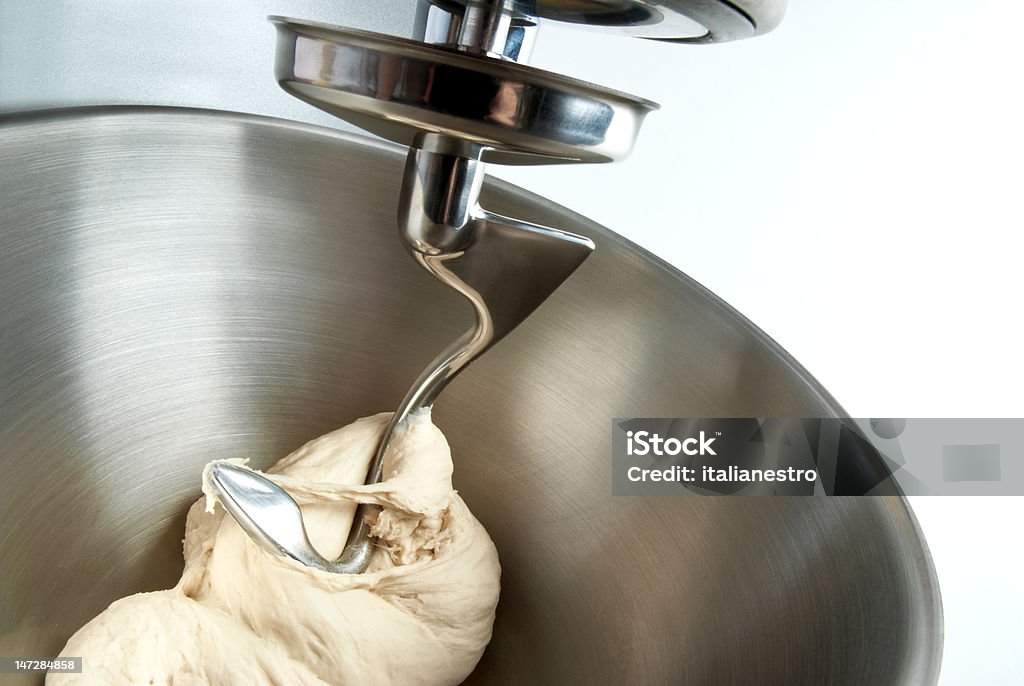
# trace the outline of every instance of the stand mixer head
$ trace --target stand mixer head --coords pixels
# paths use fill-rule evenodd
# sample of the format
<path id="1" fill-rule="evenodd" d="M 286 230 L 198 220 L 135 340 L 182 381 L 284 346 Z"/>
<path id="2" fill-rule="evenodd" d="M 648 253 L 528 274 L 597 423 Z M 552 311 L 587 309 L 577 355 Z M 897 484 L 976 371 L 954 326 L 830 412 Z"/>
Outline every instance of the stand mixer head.
<path id="1" fill-rule="evenodd" d="M 530 164 L 615 161 L 630 153 L 644 116 L 658 106 L 648 101 L 517 63 L 527 55 L 540 16 L 596 26 L 614 26 L 633 35 L 682 42 L 712 42 L 754 35 L 758 24 L 724 2 L 521 2 L 517 0 L 468 0 L 464 3 L 420 3 L 420 34 L 432 44 L 272 16 L 278 30 L 276 75 L 282 88 L 301 99 L 376 134 L 410 147 L 399 202 L 398 225 L 405 248 L 424 269 L 468 299 L 474 308 L 476 325 L 439 354 L 418 377 L 392 418 L 371 461 L 365 484 L 379 483 L 392 431 L 413 412 L 431 405 L 442 390 L 465 367 L 522 322 L 575 271 L 595 247 L 588 238 L 490 213 L 477 202 L 487 163 Z M 267 478 L 224 461 L 210 466 L 209 481 L 230 514 L 266 550 L 333 573 L 362 573 L 374 549 L 368 520 L 376 506 L 360 505 L 341 558 L 327 561 L 308 544 L 299 508 L 286 492 Z M 785 3 L 766 3 L 780 15 Z"/>

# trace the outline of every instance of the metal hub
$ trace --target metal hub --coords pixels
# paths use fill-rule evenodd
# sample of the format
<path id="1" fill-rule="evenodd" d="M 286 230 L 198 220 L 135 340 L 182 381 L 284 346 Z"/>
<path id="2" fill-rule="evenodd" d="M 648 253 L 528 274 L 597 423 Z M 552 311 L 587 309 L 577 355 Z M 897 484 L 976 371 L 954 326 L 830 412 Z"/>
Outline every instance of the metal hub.
<path id="1" fill-rule="evenodd" d="M 384 138 L 411 147 L 420 133 L 440 134 L 483 148 L 482 161 L 506 164 L 538 164 L 568 162 L 609 162 L 624 158 L 631 151 L 644 116 L 658 106 L 653 102 L 506 60 L 389 36 L 274 17 L 279 33 L 276 74 L 281 87 L 298 98 Z"/>
<path id="2" fill-rule="evenodd" d="M 589 30 L 607 31 L 642 38 L 685 43 L 710 43 L 737 40 L 765 33 L 779 24 L 786 8 L 786 0 L 511 0 L 504 3 L 506 15 L 548 20 L 581 26 Z M 457 16 L 471 14 L 478 8 L 496 4 L 480 0 L 420 0 L 421 15 L 446 13 Z"/>

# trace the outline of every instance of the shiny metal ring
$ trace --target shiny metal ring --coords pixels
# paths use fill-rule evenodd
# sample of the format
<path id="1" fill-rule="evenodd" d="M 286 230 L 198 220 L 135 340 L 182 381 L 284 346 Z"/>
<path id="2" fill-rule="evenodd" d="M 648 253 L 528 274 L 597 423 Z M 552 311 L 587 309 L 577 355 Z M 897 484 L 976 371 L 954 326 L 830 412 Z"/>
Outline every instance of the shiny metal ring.
<path id="1" fill-rule="evenodd" d="M 297 97 L 373 133 L 403 145 L 411 145 L 420 133 L 434 133 L 456 138 L 484 148 L 482 160 L 504 164 L 535 164 L 573 162 L 610 162 L 624 158 L 630 153 L 644 116 L 659 106 L 652 102 L 575 79 L 518 64 L 389 36 L 272 16 L 278 30 L 276 76 L 281 87 Z"/>

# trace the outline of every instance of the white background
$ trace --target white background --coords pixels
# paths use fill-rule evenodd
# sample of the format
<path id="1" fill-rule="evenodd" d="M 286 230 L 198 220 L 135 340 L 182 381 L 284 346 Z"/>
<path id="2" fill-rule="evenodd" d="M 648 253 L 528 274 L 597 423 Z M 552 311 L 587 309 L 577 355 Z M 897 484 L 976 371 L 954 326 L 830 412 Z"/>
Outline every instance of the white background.
<path id="1" fill-rule="evenodd" d="M 787 18 L 775 32 L 754 40 L 718 46 L 680 46 L 595 35 L 544 25 L 531 63 L 658 101 L 663 109 L 649 116 L 631 159 L 614 166 L 493 169 L 496 174 L 587 215 L 662 256 L 735 306 L 799 359 L 854 416 L 1023 416 L 1024 356 L 1020 325 L 1024 284 L 1020 235 L 1024 226 L 1024 4 L 1016 0 L 857 0 L 791 0 Z M 944 598 L 946 641 L 941 686 L 1023 684 L 1024 680 L 1024 595 L 1022 591 L 1024 498 L 917 498 L 912 501 L 934 556 Z"/>

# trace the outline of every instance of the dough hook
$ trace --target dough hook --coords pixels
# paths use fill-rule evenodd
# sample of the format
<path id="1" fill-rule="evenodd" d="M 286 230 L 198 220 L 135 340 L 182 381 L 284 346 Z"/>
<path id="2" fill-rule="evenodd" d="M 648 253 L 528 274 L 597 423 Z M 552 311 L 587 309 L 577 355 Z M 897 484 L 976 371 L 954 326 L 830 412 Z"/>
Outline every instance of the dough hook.
<path id="1" fill-rule="evenodd" d="M 376 483 L 382 480 L 385 454 L 394 429 L 414 411 L 431 406 L 442 390 L 461 370 L 525 319 L 588 257 L 595 245 L 585 237 L 496 215 L 479 207 L 477 200 L 484 170 L 478 158 L 431 151 L 433 141 L 426 135 L 421 146 L 409 152 L 399 210 L 401 233 L 409 252 L 430 273 L 466 297 L 475 308 L 476 325 L 440 353 L 420 374 L 389 422 L 370 465 L 365 483 Z M 223 506 L 252 538 L 270 552 L 290 557 L 305 565 L 336 573 L 362 573 L 368 564 L 374 547 L 367 518 L 379 507 L 359 504 L 344 550 L 338 560 L 326 560 L 309 543 L 298 504 L 281 488 L 262 475 L 226 462 L 215 462 L 207 475 Z"/>
<path id="2" fill-rule="evenodd" d="M 645 115 L 658 107 L 653 102 L 522 64 L 528 55 L 540 17 L 659 40 L 704 43 L 738 39 L 770 30 L 781 16 L 784 0 L 753 3 L 742 12 L 726 0 L 623 0 L 580 3 L 550 0 L 420 0 L 417 16 L 418 41 L 272 16 L 277 29 L 276 77 L 281 87 L 298 98 L 380 136 L 410 147 L 397 211 L 400 236 L 411 255 L 428 272 L 467 298 L 475 309 L 476 325 L 439 354 L 418 377 L 388 425 L 369 468 L 365 484 L 379 483 L 391 434 L 413 411 L 430 406 L 452 378 L 531 314 L 587 257 L 595 246 L 584 237 L 494 214 L 479 206 L 485 163 L 544 164 L 615 161 L 629 155 Z M 270 551 L 329 572 L 362 573 L 373 553 L 368 520 L 376 506 L 360 505 L 340 559 L 328 561 L 310 546 L 297 503 L 282 489 L 260 474 L 220 461 L 206 474 L 226 509 L 253 539 Z"/>

